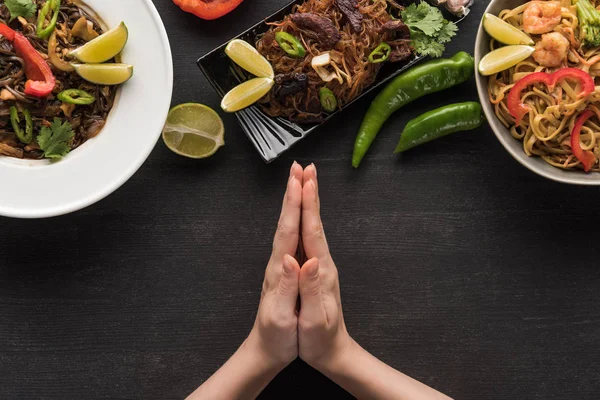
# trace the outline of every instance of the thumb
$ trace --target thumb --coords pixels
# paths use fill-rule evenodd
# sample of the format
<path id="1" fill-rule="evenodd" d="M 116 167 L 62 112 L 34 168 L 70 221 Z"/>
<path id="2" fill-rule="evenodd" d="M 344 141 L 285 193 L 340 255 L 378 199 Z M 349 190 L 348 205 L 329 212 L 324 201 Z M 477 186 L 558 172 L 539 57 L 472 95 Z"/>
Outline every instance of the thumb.
<path id="1" fill-rule="evenodd" d="M 324 313 L 324 309 L 321 296 L 321 284 L 319 272 L 319 262 L 318 258 L 312 258 L 306 262 L 300 270 L 299 283 L 299 292 L 301 300 L 301 311 L 303 315 L 308 316 L 312 319 L 320 319 L 321 316 L 325 317 Z"/>
<path id="2" fill-rule="evenodd" d="M 296 308 L 298 293 L 299 277 L 300 267 L 296 259 L 286 253 L 283 259 L 282 273 L 279 284 L 278 291 L 280 298 L 280 302 L 285 308 L 294 309 Z"/>

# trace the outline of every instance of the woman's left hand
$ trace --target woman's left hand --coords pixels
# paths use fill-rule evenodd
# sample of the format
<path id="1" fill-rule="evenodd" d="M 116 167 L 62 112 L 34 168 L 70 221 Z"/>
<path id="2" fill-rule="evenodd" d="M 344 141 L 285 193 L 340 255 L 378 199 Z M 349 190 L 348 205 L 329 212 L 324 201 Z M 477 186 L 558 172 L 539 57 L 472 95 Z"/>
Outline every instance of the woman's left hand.
<path id="1" fill-rule="evenodd" d="M 298 314 L 296 309 L 300 266 L 294 256 L 298 248 L 300 222 L 301 216 L 303 168 L 295 162 L 291 168 L 281 213 L 274 240 L 272 254 L 266 269 L 260 303 L 254 326 L 245 344 L 261 354 L 270 365 L 282 369 L 298 357 L 298 338 L 297 334 Z"/>

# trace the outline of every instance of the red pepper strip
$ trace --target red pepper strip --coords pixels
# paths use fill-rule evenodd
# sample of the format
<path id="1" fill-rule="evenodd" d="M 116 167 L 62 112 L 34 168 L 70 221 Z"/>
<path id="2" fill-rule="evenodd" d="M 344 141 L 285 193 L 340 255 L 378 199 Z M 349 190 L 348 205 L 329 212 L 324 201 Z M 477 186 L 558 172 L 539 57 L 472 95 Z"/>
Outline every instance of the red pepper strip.
<path id="1" fill-rule="evenodd" d="M 36 97 L 45 97 L 51 94 L 55 86 L 56 82 L 55 78 L 49 65 L 33 46 L 26 37 L 20 33 L 13 30 L 5 24 L 0 23 L 0 34 L 13 43 L 15 51 L 24 61 L 25 73 L 28 79 L 25 85 L 25 94 Z"/>
<path id="2" fill-rule="evenodd" d="M 521 92 L 528 86 L 537 83 L 545 83 L 550 91 L 554 90 L 554 86 L 560 81 L 567 79 L 577 80 L 581 86 L 581 91 L 578 96 L 579 99 L 587 96 L 595 90 L 595 86 L 594 79 L 586 72 L 577 68 L 564 68 L 552 73 L 538 72 L 527 75 L 517 82 L 510 91 L 507 97 L 507 106 L 510 113 L 516 120 L 516 126 L 520 125 L 522 119 L 531 109 L 521 101 Z"/>
<path id="3" fill-rule="evenodd" d="M 588 172 L 596 162 L 596 158 L 592 151 L 581 149 L 580 136 L 581 129 L 583 125 L 588 119 L 594 115 L 594 112 L 590 110 L 585 110 L 578 118 L 575 123 L 573 130 L 571 134 L 571 146 L 573 153 L 578 160 L 583 164 L 585 172 Z"/>
<path id="4" fill-rule="evenodd" d="M 182 10 L 195 15 L 203 19 L 208 20 L 216 19 L 234 10 L 243 0 L 173 0 L 175 4 L 179 6 Z"/>

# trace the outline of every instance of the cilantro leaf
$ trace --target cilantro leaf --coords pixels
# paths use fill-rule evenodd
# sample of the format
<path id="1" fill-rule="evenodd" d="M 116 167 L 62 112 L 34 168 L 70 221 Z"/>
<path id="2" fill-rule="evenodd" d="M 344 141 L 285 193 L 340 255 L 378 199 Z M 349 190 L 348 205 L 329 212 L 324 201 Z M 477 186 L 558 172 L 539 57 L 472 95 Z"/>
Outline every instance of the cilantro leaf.
<path id="1" fill-rule="evenodd" d="M 421 32 L 415 32 L 411 31 L 412 44 L 414 48 L 417 53 L 424 56 L 441 57 L 445 49 L 445 46 L 434 38 L 428 36 Z"/>
<path id="2" fill-rule="evenodd" d="M 442 29 L 444 20 L 443 16 L 440 10 L 436 7 L 431 6 L 424 2 L 420 2 L 418 5 L 412 4 L 403 11 L 402 12 L 403 22 L 411 28 L 420 30 L 428 36 L 432 36 Z"/>
<path id="3" fill-rule="evenodd" d="M 70 123 L 65 121 L 63 124 L 60 118 L 54 118 L 54 120 L 50 127 L 43 126 L 40 133 L 37 137 L 37 140 L 40 147 L 44 152 L 44 156 L 47 158 L 62 158 L 72 149 L 68 143 L 75 134 Z"/>
<path id="4" fill-rule="evenodd" d="M 11 21 L 20 16 L 26 18 L 26 19 L 31 17 L 35 14 L 37 9 L 37 5 L 31 0 L 6 0 L 4 2 L 10 13 L 11 17 L 10 21 Z"/>
<path id="5" fill-rule="evenodd" d="M 409 27 L 411 40 L 411 44 L 417 53 L 424 56 L 441 57 L 445 49 L 444 44 L 449 42 L 455 36 L 458 29 L 455 23 L 444 20 L 442 12 L 437 8 L 422 1 L 418 4 L 414 3 L 405 8 L 401 13 L 402 21 Z"/>
<path id="6" fill-rule="evenodd" d="M 455 36 L 458 29 L 457 25 L 454 22 L 444 21 L 442 29 L 438 32 L 438 34 L 437 38 L 438 42 L 443 44 L 446 43 L 450 42 L 453 36 L 454 37 Z"/>

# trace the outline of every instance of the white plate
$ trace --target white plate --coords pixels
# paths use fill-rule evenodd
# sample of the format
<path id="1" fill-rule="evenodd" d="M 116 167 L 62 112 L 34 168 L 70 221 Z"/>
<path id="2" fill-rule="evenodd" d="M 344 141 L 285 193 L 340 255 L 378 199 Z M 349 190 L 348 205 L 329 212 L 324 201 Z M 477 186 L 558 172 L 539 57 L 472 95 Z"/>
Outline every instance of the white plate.
<path id="1" fill-rule="evenodd" d="M 123 20 L 129 28 L 129 40 L 122 54 L 122 62 L 134 65 L 134 75 L 121 89 L 104 128 L 96 138 L 90 140 L 58 162 L 21 160 L 0 156 L 0 177 L 2 184 L 0 191 L 0 215 L 22 218 L 42 218 L 66 214 L 86 207 L 109 195 L 127 181 L 140 167 L 148 157 L 160 136 L 170 106 L 173 83 L 173 70 L 171 52 L 167 35 L 159 15 L 151 0 L 87 0 L 86 4 L 111 28 Z"/>

